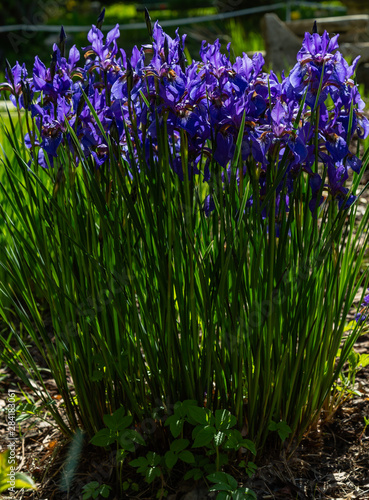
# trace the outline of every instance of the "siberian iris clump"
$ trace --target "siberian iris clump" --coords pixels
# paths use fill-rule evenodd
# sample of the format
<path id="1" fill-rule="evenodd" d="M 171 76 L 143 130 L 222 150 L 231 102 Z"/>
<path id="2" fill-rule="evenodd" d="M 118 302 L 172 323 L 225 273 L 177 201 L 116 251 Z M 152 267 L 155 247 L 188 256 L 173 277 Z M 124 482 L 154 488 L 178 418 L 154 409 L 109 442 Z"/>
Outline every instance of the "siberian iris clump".
<path id="1" fill-rule="evenodd" d="M 281 78 L 263 71 L 264 58 L 258 53 L 251 59 L 245 54 L 231 63 L 229 47 L 223 55 L 219 42 L 202 44 L 199 61 L 185 62 L 185 35 L 167 36 L 158 23 L 149 23 L 150 44 L 134 48 L 130 57 L 118 47 L 119 25 L 104 36 L 99 27 L 92 26 L 83 58 L 75 45 L 66 54 L 64 30 L 55 46 L 49 68 L 37 57 L 30 77 L 20 63 L 8 68 L 2 90 L 10 91 L 18 108 L 25 108 L 24 141 L 29 151 L 23 151 L 11 132 L 7 136 L 16 153 L 16 163 L 4 158 L 5 176 L 1 184 L 1 210 L 10 244 L 0 247 L 0 260 L 7 278 L 0 288 L 55 377 L 66 408 L 66 419 L 53 403 L 27 345 L 14 327 L 9 311 L 0 305 L 0 310 L 19 342 L 19 350 L 2 338 L 6 362 L 26 382 L 37 377 L 41 398 L 63 431 L 69 435 L 82 426 L 91 437 L 104 426 L 103 417 L 124 405 L 138 426 L 159 407 L 165 415 L 176 401 L 192 400 L 213 410 L 224 407 L 232 413 L 261 451 L 272 428 L 288 424 L 292 431 L 291 443 L 319 418 L 320 411 L 360 331 L 360 321 L 341 346 L 347 316 L 359 287 L 368 287 L 368 268 L 362 266 L 368 240 L 368 210 L 357 226 L 355 216 L 360 182 L 369 157 L 351 149 L 351 137 L 366 138 L 369 130 L 363 102 L 353 79 L 358 59 L 350 66 L 338 51 L 337 37 L 306 33 L 295 67 Z M 52 336 L 40 314 L 39 301 L 49 310 L 52 326 Z M 71 392 L 69 372 L 75 385 Z"/>
<path id="2" fill-rule="evenodd" d="M 36 122 L 36 130 L 26 134 L 26 143 L 42 167 L 53 166 L 60 146 L 69 147 L 77 165 L 80 158 L 66 123 L 75 131 L 85 158 L 92 157 L 97 168 L 111 160 L 110 154 L 115 153 L 128 171 L 145 161 L 157 162 L 158 156 L 157 127 L 165 121 L 168 133 L 170 166 L 183 181 L 183 157 L 180 153 L 185 134 L 189 175 L 199 175 L 208 183 L 211 177 L 211 163 L 217 162 L 224 170 L 224 177 L 229 176 L 242 123 L 241 159 L 245 169 L 257 171 L 260 195 L 264 195 L 268 167 L 286 165 L 277 190 L 278 195 L 285 182 L 287 187 L 284 211 L 289 211 L 288 196 L 295 186 L 295 180 L 302 171 L 309 175 L 311 212 L 328 194 L 347 208 L 355 199 L 344 186 L 350 170 L 360 173 L 361 161 L 349 148 L 350 140 L 355 132 L 363 139 L 369 134 L 369 123 L 363 112 L 364 104 L 353 78 L 359 56 L 350 67 L 338 50 L 337 35 L 330 39 L 328 34 L 306 34 L 295 66 L 286 78 L 283 74 L 280 82 L 272 70 L 269 75 L 263 72 L 264 57 L 257 53 L 251 60 L 245 53 L 232 64 L 229 56 L 221 53 L 219 40 L 212 44 L 202 43 L 199 60 L 187 65 L 184 56 L 185 35 L 172 38 L 155 22 L 152 44 L 134 48 L 130 57 L 116 44 L 120 34 L 118 25 L 105 36 L 95 25 L 88 34 L 89 46 L 84 49 L 84 65 L 76 45 L 71 48 L 67 58 L 56 43 L 49 69 L 36 57 L 31 78 L 27 76 L 26 68 L 18 63 L 6 74 L 8 83 L 1 87 L 10 91 L 13 102 L 19 97 L 19 106 L 28 108 Z M 117 149 L 109 151 L 106 136 L 109 132 L 117 144 Z M 88 98 L 104 129 L 100 128 L 87 103 Z M 325 177 L 315 167 L 319 163 L 324 167 Z M 134 146 L 130 152 L 128 144 L 131 140 Z"/>

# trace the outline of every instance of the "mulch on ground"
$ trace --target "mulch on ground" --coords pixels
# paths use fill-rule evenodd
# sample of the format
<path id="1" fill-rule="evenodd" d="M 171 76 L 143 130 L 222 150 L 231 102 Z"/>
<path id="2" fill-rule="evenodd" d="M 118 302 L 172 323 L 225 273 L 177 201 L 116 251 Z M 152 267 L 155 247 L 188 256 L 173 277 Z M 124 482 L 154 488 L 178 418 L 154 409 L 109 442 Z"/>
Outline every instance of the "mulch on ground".
<path id="1" fill-rule="evenodd" d="M 369 499 L 369 428 L 364 432 L 364 417 L 369 418 L 369 366 L 360 370 L 357 374 L 354 389 L 356 394 L 351 396 L 333 413 L 326 412 L 316 429 L 310 431 L 292 455 L 285 450 L 273 458 L 267 456 L 260 464 L 254 478 L 243 480 L 243 485 L 253 489 L 259 499 L 364 499 Z M 68 454 L 67 441 L 57 428 L 53 427 L 45 413 L 45 421 L 31 418 L 22 423 L 17 446 L 18 469 L 33 476 L 38 485 L 37 492 L 21 490 L 9 498 L 29 500 L 78 500 L 82 498 L 82 486 L 90 481 L 111 482 L 114 476 L 114 469 L 112 455 L 102 449 L 95 448 L 86 443 L 81 453 L 74 483 L 69 491 L 60 491 L 60 486 Z M 203 485 L 193 483 L 190 487 L 177 481 L 173 485 L 168 481 L 168 499 L 173 500 L 189 500 L 214 498 L 214 494 L 208 495 Z M 114 499 L 155 499 L 157 490 L 136 477 L 132 468 L 127 465 L 127 479 L 139 482 L 140 492 L 132 492 Z M 28 392 L 4 366 L 0 373 L 4 397 L 11 388 L 23 399 L 21 391 Z M 355 346 L 355 350 L 360 353 L 369 353 L 369 333 L 360 337 Z M 46 381 L 46 386 L 55 399 L 56 404 L 61 404 L 55 383 L 51 378 Z M 6 446 L 7 436 L 6 422 L 2 421 L 0 425 L 1 442 Z M 5 407 L 5 398 L 0 401 L 0 405 Z"/>

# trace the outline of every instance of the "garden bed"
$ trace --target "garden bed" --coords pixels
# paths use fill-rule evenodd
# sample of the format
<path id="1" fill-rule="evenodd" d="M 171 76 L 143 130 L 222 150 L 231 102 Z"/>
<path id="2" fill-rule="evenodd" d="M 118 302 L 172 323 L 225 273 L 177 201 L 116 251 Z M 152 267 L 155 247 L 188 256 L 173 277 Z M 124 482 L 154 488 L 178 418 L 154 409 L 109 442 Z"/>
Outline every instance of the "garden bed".
<path id="1" fill-rule="evenodd" d="M 369 418 L 369 366 L 358 372 L 355 389 L 362 393 L 348 399 L 333 416 L 326 415 L 326 421 L 315 430 L 310 432 L 289 459 L 285 451 L 279 454 L 272 450 L 266 452 L 254 477 L 250 480 L 244 477 L 234 468 L 235 477 L 256 492 L 260 500 L 312 499 L 316 500 L 344 498 L 362 499 L 369 498 L 369 437 L 368 432 L 363 435 L 364 417 Z M 108 454 L 86 443 L 81 454 L 75 478 L 75 484 L 69 494 L 60 492 L 60 483 L 68 454 L 68 446 L 65 439 L 49 420 L 31 419 L 21 425 L 21 436 L 17 444 L 17 457 L 19 461 L 19 470 L 28 473 L 34 477 L 39 489 L 35 492 L 21 491 L 9 498 L 27 500 L 81 500 L 83 495 L 77 491 L 84 485 L 91 481 L 108 481 L 114 475 L 114 468 Z M 199 500 L 211 498 L 203 484 L 192 485 L 168 481 L 168 500 Z M 133 468 L 126 466 L 124 473 L 125 479 L 139 484 L 139 492 L 130 491 L 127 495 L 118 499 L 155 500 L 156 492 L 136 475 Z M 4 392 L 13 388 L 22 400 L 22 395 L 17 385 L 27 394 L 28 390 L 9 371 L 2 369 L 0 373 Z M 359 338 L 354 348 L 360 353 L 369 353 L 369 333 Z M 61 404 L 55 383 L 51 377 L 46 383 L 57 404 Z M 0 425 L 0 440 L 4 442 L 6 438 L 5 424 Z"/>

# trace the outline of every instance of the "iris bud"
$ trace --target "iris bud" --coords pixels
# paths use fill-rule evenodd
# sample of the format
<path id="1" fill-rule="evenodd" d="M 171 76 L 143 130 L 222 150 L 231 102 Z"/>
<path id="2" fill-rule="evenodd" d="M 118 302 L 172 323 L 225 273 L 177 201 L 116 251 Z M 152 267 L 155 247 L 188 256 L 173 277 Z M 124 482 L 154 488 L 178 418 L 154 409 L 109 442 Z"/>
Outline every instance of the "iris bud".
<path id="1" fill-rule="evenodd" d="M 149 35 L 150 38 L 152 38 L 153 34 L 152 26 L 151 21 L 151 19 L 148 11 L 146 7 L 145 8 L 145 19 L 147 28 Z"/>
<path id="2" fill-rule="evenodd" d="M 85 98 L 83 94 L 82 94 L 78 102 L 77 111 L 76 115 L 77 115 L 78 118 L 83 109 L 85 102 Z M 84 89 L 83 90 L 84 94 L 88 95 L 89 85 L 86 85 Z"/>
<path id="3" fill-rule="evenodd" d="M 126 70 L 127 86 L 128 95 L 130 98 L 130 94 L 133 87 L 133 73 L 132 66 L 129 60 L 127 58 L 127 72 Z"/>
<path id="4" fill-rule="evenodd" d="M 21 79 L 21 85 L 23 97 L 24 105 L 25 109 L 29 109 L 32 99 L 32 97 L 30 89 L 29 82 L 24 83 L 23 79 L 22 81 Z"/>
<path id="5" fill-rule="evenodd" d="M 61 29 L 59 39 L 59 46 L 61 57 L 64 57 L 65 51 L 65 41 L 67 37 L 63 26 L 61 26 Z"/>
<path id="6" fill-rule="evenodd" d="M 185 59 L 183 50 L 180 45 L 179 47 L 178 45 L 178 62 L 180 66 L 183 73 L 185 73 Z"/>
<path id="7" fill-rule="evenodd" d="M 168 62 L 169 52 L 168 42 L 168 38 L 165 36 L 164 43 L 164 52 L 165 62 Z"/>
<path id="8" fill-rule="evenodd" d="M 7 76 L 11 83 L 14 89 L 14 79 L 11 66 L 8 60 L 6 58 L 6 62 Z"/>
<path id="9" fill-rule="evenodd" d="M 119 132 L 117 126 L 115 118 L 114 119 L 113 117 L 112 122 L 110 129 L 110 134 L 111 138 L 115 141 L 116 144 L 119 144 L 119 140 L 120 140 L 119 136 Z"/>
<path id="10" fill-rule="evenodd" d="M 101 30 L 102 25 L 103 25 L 105 14 L 105 8 L 103 8 L 103 9 L 99 15 L 97 21 L 96 27 Z"/>
<path id="11" fill-rule="evenodd" d="M 51 80 L 53 80 L 55 75 L 56 70 L 57 54 L 57 50 L 53 51 L 52 60 L 50 66 L 50 72 Z"/>
<path id="12" fill-rule="evenodd" d="M 53 197 L 55 198 L 59 189 L 60 186 L 65 183 L 65 176 L 63 166 L 60 166 L 57 173 L 55 182 L 53 190 Z"/>
<path id="13" fill-rule="evenodd" d="M 110 133 L 112 149 L 114 156 L 118 159 L 120 155 L 120 145 L 119 147 L 120 140 L 119 133 L 115 118 L 113 118 L 112 123 L 110 129 Z"/>

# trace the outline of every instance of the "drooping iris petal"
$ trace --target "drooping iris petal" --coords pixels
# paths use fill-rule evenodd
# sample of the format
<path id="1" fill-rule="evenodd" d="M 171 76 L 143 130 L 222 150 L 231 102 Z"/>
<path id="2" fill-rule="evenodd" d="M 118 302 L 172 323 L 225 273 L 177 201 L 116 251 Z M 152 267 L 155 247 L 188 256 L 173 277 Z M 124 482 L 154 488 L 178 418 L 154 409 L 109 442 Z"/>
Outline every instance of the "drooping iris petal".
<path id="1" fill-rule="evenodd" d="M 231 135 L 226 133 L 219 132 L 216 137 L 216 148 L 214 154 L 214 158 L 221 166 L 225 167 L 232 158 L 234 149 L 233 139 Z"/>
<path id="2" fill-rule="evenodd" d="M 357 173 L 359 173 L 361 169 L 362 163 L 362 161 L 355 155 L 349 153 L 346 160 L 346 165 Z"/>
<path id="3" fill-rule="evenodd" d="M 301 163 L 304 162 L 308 154 L 308 151 L 305 144 L 301 138 L 297 136 L 290 136 L 289 140 L 288 141 L 288 145 L 290 149 L 294 154 L 297 162 Z"/>
<path id="4" fill-rule="evenodd" d="M 74 68 L 76 64 L 80 59 L 80 54 L 77 48 L 76 49 L 76 45 L 73 45 L 69 52 L 69 57 L 68 62 L 70 66 L 70 69 L 74 69 Z"/>
<path id="5" fill-rule="evenodd" d="M 108 46 L 113 42 L 117 40 L 120 36 L 119 24 L 115 24 L 117 25 L 111 30 L 107 33 L 106 38 L 106 45 Z"/>
<path id="6" fill-rule="evenodd" d="M 207 217 L 209 216 L 211 212 L 215 210 L 215 203 L 212 195 L 207 195 L 207 197 L 205 198 L 203 207 L 205 214 Z"/>
<path id="7" fill-rule="evenodd" d="M 334 162 L 338 162 L 342 160 L 347 154 L 349 150 L 346 141 L 341 137 L 335 134 L 328 137 L 325 144 L 328 151 L 331 155 L 334 161 Z"/>

